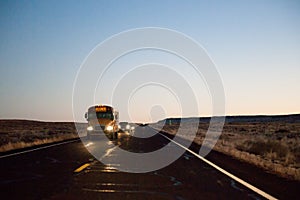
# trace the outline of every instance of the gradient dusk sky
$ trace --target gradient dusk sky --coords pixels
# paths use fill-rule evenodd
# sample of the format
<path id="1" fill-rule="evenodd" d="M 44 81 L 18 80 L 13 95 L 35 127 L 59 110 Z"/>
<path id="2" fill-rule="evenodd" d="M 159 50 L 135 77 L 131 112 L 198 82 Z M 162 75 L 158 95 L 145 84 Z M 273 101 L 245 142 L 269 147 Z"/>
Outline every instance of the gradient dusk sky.
<path id="1" fill-rule="evenodd" d="M 130 29 L 146 27 L 161 27 L 175 30 L 188 35 L 204 47 L 216 65 L 222 79 L 226 97 L 226 115 L 267 114 L 279 114 L 300 113 L 300 1 L 259 0 L 243 1 L 169 1 L 159 0 L 147 1 L 143 0 L 111 1 L 11 1 L 1 0 L 0 5 L 0 90 L 1 97 L 0 111 L 0 118 L 4 119 L 11 118 L 34 119 L 50 121 L 72 121 L 72 93 L 74 80 L 81 64 L 92 49 L 98 44 L 114 34 Z M 140 107 L 132 113 L 135 121 L 152 121 L 147 117 L 141 116 L 149 111 Z M 160 119 L 160 108 L 153 108 L 152 120 Z M 200 116 L 210 116 L 210 111 L 204 109 Z M 143 101 L 143 96 L 135 96 L 139 101 Z M 130 119 L 123 117 L 120 110 L 121 121 Z M 171 98 L 166 96 L 164 100 Z M 131 59 L 137 58 L 138 54 Z M 176 116 L 176 113 L 170 114 Z"/>

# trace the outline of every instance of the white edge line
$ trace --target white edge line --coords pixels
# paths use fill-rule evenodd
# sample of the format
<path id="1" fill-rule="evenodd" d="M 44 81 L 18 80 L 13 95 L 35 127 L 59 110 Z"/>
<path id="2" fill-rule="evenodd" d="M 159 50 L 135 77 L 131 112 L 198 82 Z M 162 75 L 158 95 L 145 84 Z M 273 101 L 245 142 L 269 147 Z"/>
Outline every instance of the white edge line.
<path id="1" fill-rule="evenodd" d="M 234 175 L 228 172 L 215 164 L 208 160 L 196 153 L 189 149 L 177 142 L 160 133 L 159 134 L 167 139 L 172 142 L 176 144 L 182 148 L 189 152 L 203 161 L 219 171 L 224 174 L 228 176 L 234 180 L 238 182 L 251 190 L 264 197 L 271 200 L 276 200 L 278 199 L 274 197 L 265 192 L 250 184 Z"/>
<path id="2" fill-rule="evenodd" d="M 48 148 L 61 145 L 70 143 L 75 142 L 81 139 L 79 137 L 79 139 L 68 141 L 58 143 L 49 145 L 47 146 L 40 147 L 33 149 L 28 150 L 14 153 L 6 155 L 0 156 L 0 160 L 2 158 L 9 157 L 17 155 L 31 152 L 39 150 Z"/>

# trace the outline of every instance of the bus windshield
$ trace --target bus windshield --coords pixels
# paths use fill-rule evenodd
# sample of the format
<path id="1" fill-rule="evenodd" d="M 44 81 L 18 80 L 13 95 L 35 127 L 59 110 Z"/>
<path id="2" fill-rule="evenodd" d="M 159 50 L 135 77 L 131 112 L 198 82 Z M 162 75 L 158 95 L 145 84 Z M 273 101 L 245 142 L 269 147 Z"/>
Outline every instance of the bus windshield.
<path id="1" fill-rule="evenodd" d="M 104 118 L 113 120 L 114 118 L 112 114 L 113 113 L 108 113 L 98 112 L 97 114 L 96 112 L 98 120 L 100 118 Z"/>
<path id="2" fill-rule="evenodd" d="M 100 112 L 94 113 L 96 112 L 91 112 L 90 114 L 89 112 L 88 118 L 91 119 L 95 119 L 95 118 L 99 119 L 103 118 L 107 119 L 114 120 L 114 117 L 112 113 L 108 112 Z"/>

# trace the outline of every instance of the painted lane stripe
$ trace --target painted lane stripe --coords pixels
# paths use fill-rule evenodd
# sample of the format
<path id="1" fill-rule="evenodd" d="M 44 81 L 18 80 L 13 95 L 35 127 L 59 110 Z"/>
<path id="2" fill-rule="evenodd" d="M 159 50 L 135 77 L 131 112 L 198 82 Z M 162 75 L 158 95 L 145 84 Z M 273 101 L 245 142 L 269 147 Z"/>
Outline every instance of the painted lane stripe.
<path id="1" fill-rule="evenodd" d="M 172 142 L 189 152 L 200 159 L 214 168 L 227 176 L 243 185 L 249 189 L 253 191 L 267 199 L 273 200 L 277 200 L 278 199 L 269 194 L 261 190 L 245 181 L 230 173 L 220 167 L 208 160 L 196 153 L 189 149 L 177 142 L 160 133 L 159 134 L 167 139 Z"/>
<path id="2" fill-rule="evenodd" d="M 67 141 L 54 144 L 53 144 L 46 146 L 40 147 L 33 149 L 28 150 L 14 153 L 1 156 L 0 155 L 0 159 L 2 158 L 14 156 L 27 153 L 40 150 L 42 149 L 46 149 L 52 147 L 66 144 L 76 142 L 80 140 L 81 139 L 74 139 L 76 140 Z"/>
<path id="3" fill-rule="evenodd" d="M 86 168 L 90 166 L 90 164 L 88 163 L 85 164 L 73 171 L 76 173 L 79 173 L 80 172 Z"/>

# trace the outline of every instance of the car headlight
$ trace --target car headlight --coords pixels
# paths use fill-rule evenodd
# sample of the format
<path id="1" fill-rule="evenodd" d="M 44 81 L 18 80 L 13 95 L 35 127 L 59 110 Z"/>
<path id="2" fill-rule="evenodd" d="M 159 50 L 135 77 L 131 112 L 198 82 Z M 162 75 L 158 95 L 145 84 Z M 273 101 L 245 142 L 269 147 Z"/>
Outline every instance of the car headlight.
<path id="1" fill-rule="evenodd" d="M 106 127 L 107 132 L 108 131 L 112 131 L 113 130 L 113 126 L 110 126 L 110 125 Z"/>
<path id="2" fill-rule="evenodd" d="M 134 130 L 135 128 L 136 127 L 131 127 L 131 130 Z"/>
<path id="3" fill-rule="evenodd" d="M 92 126 L 88 126 L 87 129 L 89 131 L 93 131 L 93 127 Z"/>
<path id="4" fill-rule="evenodd" d="M 127 124 L 126 127 L 126 129 L 130 129 L 130 125 Z"/>

